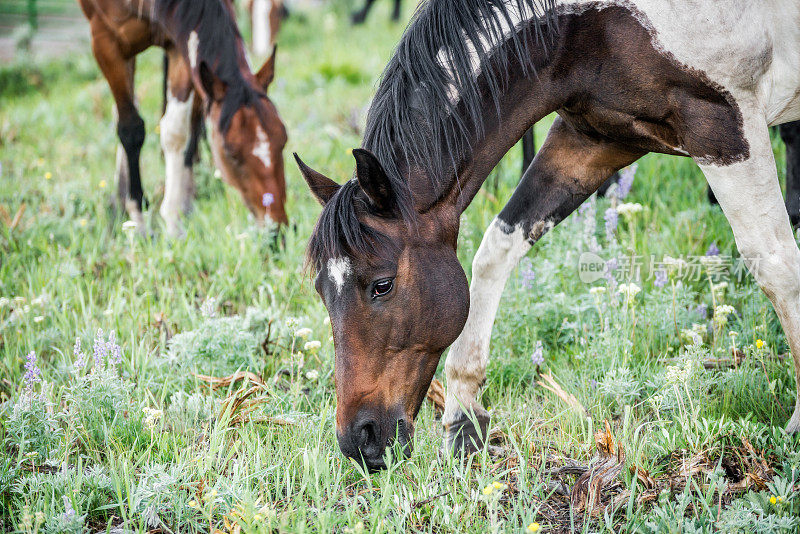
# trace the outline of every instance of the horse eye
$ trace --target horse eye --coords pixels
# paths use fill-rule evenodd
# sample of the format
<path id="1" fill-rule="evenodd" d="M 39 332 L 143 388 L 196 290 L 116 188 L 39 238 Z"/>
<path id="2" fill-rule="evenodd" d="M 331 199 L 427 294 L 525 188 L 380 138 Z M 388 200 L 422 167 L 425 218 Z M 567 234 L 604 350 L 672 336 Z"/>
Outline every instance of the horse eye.
<path id="1" fill-rule="evenodd" d="M 373 298 L 380 297 L 387 295 L 393 288 L 393 279 L 384 279 L 378 281 L 374 284 L 372 294 Z"/>

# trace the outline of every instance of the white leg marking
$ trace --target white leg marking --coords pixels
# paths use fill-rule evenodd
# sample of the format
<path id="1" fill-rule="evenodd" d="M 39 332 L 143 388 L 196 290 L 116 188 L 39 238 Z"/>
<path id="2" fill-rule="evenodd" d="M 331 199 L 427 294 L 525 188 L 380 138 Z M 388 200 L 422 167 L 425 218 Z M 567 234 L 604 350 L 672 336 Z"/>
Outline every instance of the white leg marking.
<path id="1" fill-rule="evenodd" d="M 488 361 L 490 337 L 496 313 L 507 278 L 531 246 L 521 227 L 509 228 L 507 224 L 496 218 L 485 233 L 480 246 L 473 260 L 472 279 L 470 290 L 470 307 L 468 317 L 463 331 L 451 347 L 445 365 L 447 381 L 447 391 L 443 423 L 446 427 L 454 422 L 461 411 L 461 406 L 481 411 L 477 398 L 478 391 L 485 378 L 486 365 Z"/>
<path id="2" fill-rule="evenodd" d="M 751 156 L 748 160 L 728 166 L 700 165 L 732 228 L 737 246 L 742 257 L 761 288 L 770 299 L 781 322 L 794 359 L 795 376 L 800 392 L 800 253 L 794 240 L 788 216 L 782 197 L 765 117 L 761 114 L 743 110 L 745 114 L 745 133 L 750 144 Z M 800 399 L 798 399 L 792 416 L 787 428 L 792 431 L 800 431 Z"/>
<path id="3" fill-rule="evenodd" d="M 196 68 L 197 64 L 198 55 L 199 39 L 198 35 L 196 31 L 192 31 L 189 36 L 187 43 L 188 54 L 189 56 L 190 64 L 193 69 Z"/>
<path id="4" fill-rule="evenodd" d="M 273 0 L 254 0 L 252 10 L 252 19 L 253 49 L 255 53 L 260 56 L 265 56 L 270 52 L 272 44 L 272 39 L 270 27 L 270 15 L 273 8 Z"/>
<path id="5" fill-rule="evenodd" d="M 160 122 L 160 138 L 165 160 L 166 171 L 165 194 L 160 209 L 160 213 L 166 224 L 168 234 L 173 237 L 181 236 L 183 230 L 180 221 L 180 216 L 189 210 L 192 202 L 193 188 L 193 177 L 191 168 L 185 166 L 185 151 L 190 137 L 192 108 L 194 96 L 193 91 L 185 102 L 181 102 L 168 91 L 166 111 Z"/>
<path id="6" fill-rule="evenodd" d="M 332 258 L 327 262 L 328 278 L 336 284 L 337 290 L 337 294 L 340 294 L 344 286 L 345 281 L 352 272 L 352 267 L 349 259 L 341 257 L 339 258 Z"/>

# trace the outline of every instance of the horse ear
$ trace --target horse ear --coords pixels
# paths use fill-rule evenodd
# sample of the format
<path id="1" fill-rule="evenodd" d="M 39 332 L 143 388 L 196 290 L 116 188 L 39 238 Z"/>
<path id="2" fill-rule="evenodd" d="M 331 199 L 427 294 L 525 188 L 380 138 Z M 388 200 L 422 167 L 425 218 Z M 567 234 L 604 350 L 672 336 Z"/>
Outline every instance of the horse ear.
<path id="1" fill-rule="evenodd" d="M 353 149 L 353 155 L 356 160 L 356 176 L 360 186 L 371 202 L 373 207 L 379 212 L 385 213 L 389 213 L 393 211 L 395 207 L 395 200 L 391 185 L 388 177 L 377 158 L 370 151 L 363 149 Z"/>
<path id="2" fill-rule="evenodd" d="M 214 101 L 220 101 L 224 98 L 225 92 L 225 84 L 220 79 L 216 77 L 208 66 L 204 61 L 199 64 L 198 73 L 202 88 L 208 98 Z"/>
<path id="3" fill-rule="evenodd" d="M 273 80 L 274 78 L 275 59 L 276 57 L 277 45 L 275 45 L 271 54 L 259 71 L 255 74 L 255 78 L 265 92 Z"/>
<path id="4" fill-rule="evenodd" d="M 341 186 L 326 176 L 312 169 L 305 164 L 295 152 L 294 157 L 300 170 L 312 193 L 319 202 L 324 206 L 333 196 L 337 192 Z"/>

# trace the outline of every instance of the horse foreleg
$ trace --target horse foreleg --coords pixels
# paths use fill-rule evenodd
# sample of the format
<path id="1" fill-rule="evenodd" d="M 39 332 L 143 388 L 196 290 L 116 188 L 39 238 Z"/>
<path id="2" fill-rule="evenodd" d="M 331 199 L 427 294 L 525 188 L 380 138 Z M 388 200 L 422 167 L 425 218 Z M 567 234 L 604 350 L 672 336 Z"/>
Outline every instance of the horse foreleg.
<path id="1" fill-rule="evenodd" d="M 761 288 L 771 301 L 784 330 L 794 361 L 795 377 L 800 390 L 800 253 L 794 239 L 789 219 L 782 197 L 773 153 L 766 121 L 758 111 L 745 113 L 744 131 L 750 146 L 750 158 L 744 161 L 724 166 L 699 164 L 731 226 L 740 255 Z M 794 432 L 800 431 L 800 400 L 798 400 L 787 430 Z"/>
<path id="2" fill-rule="evenodd" d="M 448 449 L 469 450 L 480 446 L 488 428 L 489 416 L 477 400 L 479 390 L 485 379 L 491 333 L 500 298 L 507 279 L 519 261 L 542 235 L 568 215 L 587 198 L 615 171 L 635 161 L 643 154 L 627 151 L 617 145 L 590 138 L 577 132 L 558 117 L 553 125 L 543 146 L 529 167 L 508 203 L 487 230 L 473 260 L 469 315 L 462 333 L 452 346 L 446 361 L 447 392 L 443 422 L 445 429 L 445 445 Z M 480 429 L 476 428 L 473 421 L 479 423 Z"/>
<path id="3" fill-rule="evenodd" d="M 168 50 L 169 60 L 168 85 L 166 110 L 160 122 L 160 138 L 165 160 L 166 176 L 164 198 L 159 211 L 166 224 L 167 233 L 173 237 L 179 237 L 184 233 L 180 218 L 191 210 L 194 194 L 193 164 L 196 151 L 196 139 L 192 147 L 193 117 L 196 127 L 195 96 L 189 67 L 175 49 Z"/>
<path id="4" fill-rule="evenodd" d="M 365 6 L 360 10 L 353 12 L 351 16 L 352 23 L 355 25 L 361 24 L 365 21 L 370 9 L 375 0 L 365 0 Z"/>
<path id="5" fill-rule="evenodd" d="M 115 101 L 117 112 L 117 133 L 124 152 L 124 158 L 118 149 L 116 177 L 118 181 L 118 194 L 132 220 L 139 225 L 140 231 L 144 231 L 144 221 L 142 215 L 144 198 L 141 183 L 139 160 L 141 148 L 144 142 L 145 132 L 144 122 L 139 114 L 134 101 L 134 79 L 135 63 L 133 59 L 124 57 L 114 39 L 104 32 L 93 33 L 92 49 L 99 66 L 108 83 Z M 125 164 L 127 169 L 119 170 Z"/>
<path id="6" fill-rule="evenodd" d="M 783 124 L 779 127 L 780 135 L 786 146 L 786 207 L 792 226 L 796 228 L 800 225 L 800 121 Z"/>
<path id="7" fill-rule="evenodd" d="M 402 0 L 394 0 L 394 7 L 391 19 L 392 18 L 393 21 L 397 21 L 400 19 L 401 15 L 401 8 Z"/>

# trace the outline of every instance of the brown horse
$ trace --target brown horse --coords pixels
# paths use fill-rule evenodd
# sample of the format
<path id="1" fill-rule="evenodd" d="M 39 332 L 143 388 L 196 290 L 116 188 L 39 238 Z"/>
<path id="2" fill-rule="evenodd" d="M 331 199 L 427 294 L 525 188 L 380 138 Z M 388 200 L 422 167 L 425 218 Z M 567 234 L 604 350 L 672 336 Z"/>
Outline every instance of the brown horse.
<path id="1" fill-rule="evenodd" d="M 775 308 L 794 358 L 796 378 L 800 377 L 800 255 L 782 199 L 768 126 L 800 119 L 800 7 L 795 0 L 672 2 L 651 0 L 431 0 L 418 11 L 386 69 L 369 112 L 363 148 L 355 150 L 355 179 L 340 185 L 297 161 L 312 192 L 324 206 L 309 246 L 309 260 L 317 274 L 315 284 L 330 314 L 335 345 L 338 441 L 343 453 L 373 468 L 383 468 L 386 445 L 397 439 L 408 453 L 415 419 L 443 351 L 452 344 L 446 363 L 447 391 L 444 419 L 447 448 L 466 449 L 481 444 L 490 417 L 476 398 L 485 376 L 491 330 L 505 282 L 515 266 L 536 241 L 578 207 L 616 171 L 651 152 L 691 157 L 700 166 L 732 227 L 741 256 Z M 558 114 L 543 145 L 509 201 L 486 232 L 473 261 L 471 288 L 455 253 L 460 217 L 496 164 L 533 124 L 554 111 Z M 800 401 L 786 428 L 800 431 Z"/>
<path id="2" fill-rule="evenodd" d="M 212 123 L 211 146 L 215 162 L 225 179 L 241 192 L 244 202 L 260 222 L 267 218 L 279 224 L 286 224 L 284 167 L 282 152 L 287 139 L 285 130 L 275 107 L 265 94 L 274 74 L 275 52 L 255 75 L 251 73 L 230 3 L 226 0 L 80 0 L 81 6 L 90 23 L 93 52 L 115 98 L 120 144 L 117 160 L 118 197 L 132 219 L 143 230 L 143 196 L 138 159 L 145 135 L 144 123 L 138 112 L 134 97 L 135 57 L 153 44 L 164 48 L 168 66 L 166 107 L 160 125 L 161 142 L 166 164 L 165 196 L 160 211 L 170 235 L 179 235 L 183 232 L 180 217 L 191 210 L 194 193 L 193 165 L 195 161 L 204 112 Z"/>

